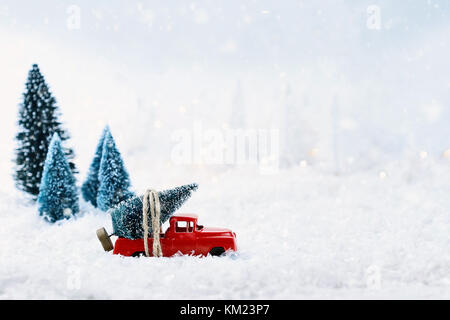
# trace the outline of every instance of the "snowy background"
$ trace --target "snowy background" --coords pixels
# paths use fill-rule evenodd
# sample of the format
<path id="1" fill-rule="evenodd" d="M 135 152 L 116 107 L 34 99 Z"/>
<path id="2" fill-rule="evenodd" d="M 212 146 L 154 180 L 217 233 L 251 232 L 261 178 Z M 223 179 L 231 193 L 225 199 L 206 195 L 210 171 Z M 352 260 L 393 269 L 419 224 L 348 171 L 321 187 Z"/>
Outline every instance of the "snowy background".
<path id="1" fill-rule="evenodd" d="M 375 1 L 348 0 L 294 1 L 95 1 L 0 1 L 0 91 L 1 95 L 0 194 L 0 299 L 31 298 L 107 299 L 111 298 L 226 299 L 371 298 L 450 298 L 450 96 L 450 4 L 447 0 Z M 155 259 L 122 258 L 103 251 L 94 231 L 102 225 L 111 230 L 111 218 L 82 201 L 79 217 L 53 226 L 39 219 L 36 207 L 23 192 L 16 191 L 12 178 L 17 115 L 28 70 L 37 62 L 61 109 L 64 126 L 72 136 L 69 145 L 75 149 L 79 185 L 84 179 L 103 126 L 109 124 L 132 180 L 133 189 L 141 194 L 148 187 L 164 189 L 196 181 L 201 187 L 179 212 L 197 212 L 203 225 L 228 227 L 237 233 L 239 254 L 221 258 L 182 257 Z M 181 164 L 173 163 L 174 134 L 182 130 L 192 131 L 196 124 L 224 133 L 227 128 L 279 129 L 279 170 L 263 175 L 257 165 L 213 165 L 197 162 Z"/>

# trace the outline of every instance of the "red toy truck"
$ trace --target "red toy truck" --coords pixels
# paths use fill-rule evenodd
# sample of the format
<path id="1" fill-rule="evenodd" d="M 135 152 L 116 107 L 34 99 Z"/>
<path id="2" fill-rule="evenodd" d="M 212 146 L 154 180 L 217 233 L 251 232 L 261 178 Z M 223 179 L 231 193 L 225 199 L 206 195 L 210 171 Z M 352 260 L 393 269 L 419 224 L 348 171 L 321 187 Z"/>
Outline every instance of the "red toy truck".
<path id="1" fill-rule="evenodd" d="M 236 234 L 229 229 L 219 228 L 208 228 L 197 224 L 198 216 L 194 214 L 182 214 L 172 216 L 169 221 L 170 225 L 166 232 L 161 234 L 160 240 L 163 256 L 170 257 L 178 253 L 198 256 L 196 255 L 206 256 L 209 254 L 216 256 L 220 256 L 229 250 L 233 251 L 237 251 L 236 240 Z M 139 239 L 133 240 L 119 237 L 116 241 L 114 247 L 105 229 L 102 228 L 97 231 L 97 235 L 105 251 L 110 251 L 114 249 L 113 254 L 117 254 L 125 256 L 145 256 L 144 239 Z M 148 242 L 149 253 L 152 255 L 153 238 L 149 235 Z"/>

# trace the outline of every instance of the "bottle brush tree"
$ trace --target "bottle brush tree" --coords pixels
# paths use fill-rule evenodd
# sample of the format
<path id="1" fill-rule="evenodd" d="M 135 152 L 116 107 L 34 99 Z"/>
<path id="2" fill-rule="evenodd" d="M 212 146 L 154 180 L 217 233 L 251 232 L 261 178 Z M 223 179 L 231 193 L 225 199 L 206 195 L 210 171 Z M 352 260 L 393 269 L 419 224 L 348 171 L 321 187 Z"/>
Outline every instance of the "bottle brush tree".
<path id="1" fill-rule="evenodd" d="M 102 157 L 104 143 L 106 134 L 110 132 L 108 126 L 106 126 L 103 131 L 97 146 L 95 154 L 88 171 L 87 177 L 81 188 L 82 195 L 85 200 L 90 203 L 95 207 L 97 207 L 97 200 L 99 185 L 99 177 L 100 165 Z"/>
<path id="2" fill-rule="evenodd" d="M 43 169 L 48 150 L 48 147 L 54 133 L 56 132 L 62 141 L 69 139 L 67 132 L 61 128 L 61 124 L 58 118 L 59 114 L 56 100 L 52 95 L 37 65 L 35 63 L 29 72 L 26 84 L 26 90 L 23 96 L 23 101 L 19 106 L 19 119 L 18 121 L 19 131 L 16 137 L 18 142 L 18 146 L 16 150 L 16 170 L 14 177 L 18 188 L 36 197 L 39 193 L 39 189 L 42 178 Z M 72 149 L 63 147 L 63 151 L 69 162 L 69 166 L 72 172 L 76 172 L 75 164 L 71 161 L 74 157 L 74 153 Z"/>
<path id="3" fill-rule="evenodd" d="M 79 212 L 78 197 L 77 190 L 74 177 L 61 145 L 61 140 L 56 132 L 52 138 L 44 165 L 43 176 L 40 185 L 40 190 L 38 200 L 39 214 L 50 222 L 55 222 L 59 220 L 66 219 Z"/>
<path id="4" fill-rule="evenodd" d="M 115 235 L 121 237 L 132 239 L 139 239 L 144 237 L 142 212 L 143 210 L 143 196 L 134 196 L 118 205 L 111 210 L 112 223 Z M 192 184 L 185 185 L 172 189 L 158 192 L 161 207 L 160 218 L 161 224 L 165 223 L 192 195 L 193 191 L 197 190 L 198 186 L 195 182 Z M 149 232 L 152 233 L 151 219 L 149 219 Z"/>
<path id="5" fill-rule="evenodd" d="M 114 140 L 110 132 L 106 132 L 105 136 L 100 164 L 98 179 L 99 183 L 97 198 L 97 205 L 99 209 L 106 211 L 121 202 L 133 196 L 133 193 L 129 191 L 130 185 L 130 181 L 129 176 L 122 159 L 120 153 L 117 148 Z"/>

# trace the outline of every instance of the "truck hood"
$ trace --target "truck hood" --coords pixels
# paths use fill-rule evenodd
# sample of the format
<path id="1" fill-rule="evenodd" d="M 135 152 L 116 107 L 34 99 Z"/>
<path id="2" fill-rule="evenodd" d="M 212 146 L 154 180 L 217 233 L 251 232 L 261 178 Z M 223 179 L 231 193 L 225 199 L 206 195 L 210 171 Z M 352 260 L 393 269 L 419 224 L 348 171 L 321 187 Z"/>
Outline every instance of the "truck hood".
<path id="1" fill-rule="evenodd" d="M 210 227 L 204 227 L 200 232 L 206 235 L 225 236 L 235 237 L 234 231 L 233 233 L 232 230 L 224 228 Z"/>

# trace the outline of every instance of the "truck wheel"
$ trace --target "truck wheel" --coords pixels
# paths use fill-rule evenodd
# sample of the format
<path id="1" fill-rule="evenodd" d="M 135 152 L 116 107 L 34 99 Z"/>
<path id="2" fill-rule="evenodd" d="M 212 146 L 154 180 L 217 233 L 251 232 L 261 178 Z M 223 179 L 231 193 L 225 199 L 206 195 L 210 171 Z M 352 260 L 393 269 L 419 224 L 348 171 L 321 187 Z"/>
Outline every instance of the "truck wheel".
<path id="1" fill-rule="evenodd" d="M 135 257 L 144 257 L 146 256 L 145 253 L 146 252 L 135 252 L 130 256 Z"/>
<path id="2" fill-rule="evenodd" d="M 209 253 L 212 256 L 223 256 L 225 253 L 225 251 L 223 247 L 215 247 L 211 249 Z"/>
<path id="3" fill-rule="evenodd" d="M 105 228 L 101 228 L 96 231 L 96 233 L 98 238 L 101 243 L 104 250 L 106 251 L 110 251 L 114 249 L 114 247 L 110 238 L 107 233 L 106 229 Z"/>

